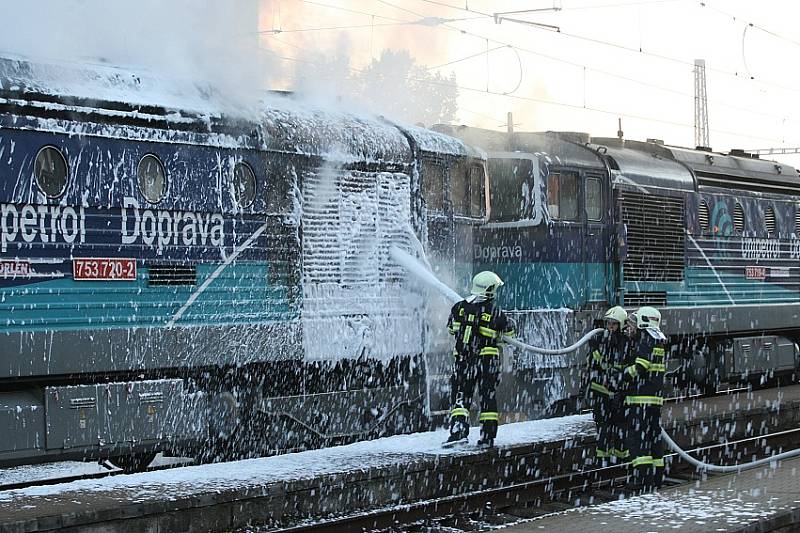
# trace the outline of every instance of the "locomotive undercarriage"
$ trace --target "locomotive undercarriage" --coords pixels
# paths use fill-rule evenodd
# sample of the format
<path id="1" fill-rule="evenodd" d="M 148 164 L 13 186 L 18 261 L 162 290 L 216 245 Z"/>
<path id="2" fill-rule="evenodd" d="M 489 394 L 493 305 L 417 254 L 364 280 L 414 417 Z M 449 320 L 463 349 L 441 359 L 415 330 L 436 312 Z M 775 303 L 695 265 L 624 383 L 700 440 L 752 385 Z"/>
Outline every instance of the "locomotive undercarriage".
<path id="1" fill-rule="evenodd" d="M 136 376 L 126 374 L 81 376 L 92 383 L 69 384 L 65 381 L 0 394 L 0 417 L 17 429 L 2 439 L 4 449 L 0 451 L 0 466 L 59 460 L 108 460 L 127 471 L 143 470 L 160 450 L 170 455 L 194 457 L 202 461 L 252 457 L 339 444 L 428 428 L 425 404 L 425 366 L 420 356 L 400 356 L 386 362 L 370 359 L 312 362 L 296 360 L 250 364 L 237 367 L 207 367 L 195 369 L 166 369 Z"/>

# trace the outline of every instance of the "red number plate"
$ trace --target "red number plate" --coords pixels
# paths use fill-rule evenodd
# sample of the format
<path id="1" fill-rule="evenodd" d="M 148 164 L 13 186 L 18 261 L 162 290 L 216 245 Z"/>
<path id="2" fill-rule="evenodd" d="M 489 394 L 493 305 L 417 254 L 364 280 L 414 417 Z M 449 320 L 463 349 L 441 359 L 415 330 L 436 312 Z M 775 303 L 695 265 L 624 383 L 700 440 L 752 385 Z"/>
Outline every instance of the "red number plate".
<path id="1" fill-rule="evenodd" d="M 129 281 L 136 279 L 136 263 L 135 259 L 102 258 L 77 258 L 73 260 L 73 276 L 74 280 L 79 281 L 104 280 Z"/>
<path id="2" fill-rule="evenodd" d="M 746 279 L 759 280 L 765 280 L 766 276 L 766 267 L 756 266 L 747 266 L 745 270 Z"/>

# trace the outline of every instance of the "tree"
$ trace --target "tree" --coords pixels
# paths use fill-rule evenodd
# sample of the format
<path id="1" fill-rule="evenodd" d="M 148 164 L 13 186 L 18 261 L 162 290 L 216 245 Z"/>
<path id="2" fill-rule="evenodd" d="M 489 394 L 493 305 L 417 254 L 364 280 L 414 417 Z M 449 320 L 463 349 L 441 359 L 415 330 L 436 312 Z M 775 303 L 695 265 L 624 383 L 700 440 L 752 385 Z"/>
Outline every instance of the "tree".
<path id="1" fill-rule="evenodd" d="M 457 103 L 458 90 L 454 72 L 447 76 L 431 72 L 423 66 L 417 65 L 407 50 L 396 51 L 384 50 L 381 56 L 361 71 L 353 74 L 354 88 L 356 95 L 376 112 L 394 118 L 414 123 L 422 122 L 427 125 L 450 122 L 454 119 L 458 108 Z"/>

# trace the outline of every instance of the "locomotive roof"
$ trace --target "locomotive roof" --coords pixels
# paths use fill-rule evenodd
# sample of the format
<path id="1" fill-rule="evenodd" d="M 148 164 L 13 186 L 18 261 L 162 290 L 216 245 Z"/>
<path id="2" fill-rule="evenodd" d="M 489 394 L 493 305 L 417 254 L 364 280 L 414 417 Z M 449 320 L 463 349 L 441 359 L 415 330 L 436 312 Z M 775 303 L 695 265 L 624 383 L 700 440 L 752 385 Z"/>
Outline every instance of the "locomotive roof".
<path id="1" fill-rule="evenodd" d="M 695 190 L 695 181 L 692 172 L 685 166 L 676 160 L 670 150 L 656 143 L 646 143 L 627 140 L 623 142 L 615 138 L 594 138 L 587 146 L 601 154 L 608 159 L 610 169 L 619 171 L 618 176 L 625 182 L 639 186 L 658 187 L 685 190 Z"/>
<path id="2" fill-rule="evenodd" d="M 266 95 L 260 109 L 247 116 L 224 114 L 230 107 L 211 86 L 193 81 L 162 77 L 146 71 L 136 71 L 108 65 L 8 57 L 0 57 L 0 106 L 35 123 L 33 127 L 79 134 L 99 130 L 101 134 L 150 140 L 204 142 L 229 147 L 255 147 L 262 143 L 271 149 L 319 156 L 341 162 L 408 161 L 412 157 L 408 141 L 395 125 L 370 115 L 325 110 L 273 92 Z M 439 138 L 441 147 L 448 144 Z"/>
<path id="3" fill-rule="evenodd" d="M 655 186 L 693 190 L 699 186 L 718 187 L 767 192 L 783 193 L 800 191 L 800 178 L 796 169 L 788 165 L 761 159 L 665 145 L 653 141 L 643 142 L 626 140 L 594 138 L 590 146 L 613 159 L 612 168 L 617 165 L 621 174 L 640 185 Z"/>
<path id="4" fill-rule="evenodd" d="M 505 132 L 465 126 L 435 125 L 433 129 L 459 138 L 468 144 L 490 152 L 521 152 L 541 155 L 560 165 L 604 169 L 604 164 L 598 155 L 587 149 L 577 141 L 587 136 L 583 134 L 576 134 L 549 132 L 532 133 L 528 132 L 515 132 L 511 134 Z"/>

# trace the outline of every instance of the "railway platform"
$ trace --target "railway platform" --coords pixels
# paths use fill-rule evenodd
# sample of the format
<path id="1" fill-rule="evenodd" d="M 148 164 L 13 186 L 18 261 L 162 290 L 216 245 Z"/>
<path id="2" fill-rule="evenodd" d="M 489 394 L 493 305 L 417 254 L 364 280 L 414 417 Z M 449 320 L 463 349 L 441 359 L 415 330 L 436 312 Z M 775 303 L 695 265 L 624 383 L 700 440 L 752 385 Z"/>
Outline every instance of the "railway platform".
<path id="1" fill-rule="evenodd" d="M 502 425 L 494 448 L 486 451 L 472 448 L 444 450 L 440 445 L 447 435 L 442 431 L 397 436 L 343 446 L 242 461 L 195 466 L 52 485 L 0 491 L 0 532 L 16 533 L 65 529 L 69 531 L 229 531 L 254 525 L 283 526 L 389 509 L 410 509 L 418 504 L 449 498 L 450 504 L 467 501 L 462 496 L 470 493 L 480 505 L 485 491 L 501 491 L 537 480 L 566 479 L 585 468 L 587 457 L 593 454 L 594 430 L 589 414 Z M 702 399 L 687 399 L 664 408 L 664 425 L 683 448 L 750 437 L 776 431 L 789 431 L 800 427 L 800 384 L 795 386 Z M 508 491 L 508 497 L 518 501 L 519 493 Z M 471 438 L 478 439 L 475 427 Z"/>
<path id="2" fill-rule="evenodd" d="M 676 531 L 687 533 L 732 532 L 795 531 L 800 527 L 800 458 L 780 462 L 776 465 L 758 468 L 736 474 L 729 474 L 659 492 L 592 506 L 576 508 L 542 517 L 499 530 L 503 533 L 516 533 L 546 531 L 554 533 L 563 532 L 588 531 L 599 533 L 634 533 L 647 532 L 658 533 Z"/>

